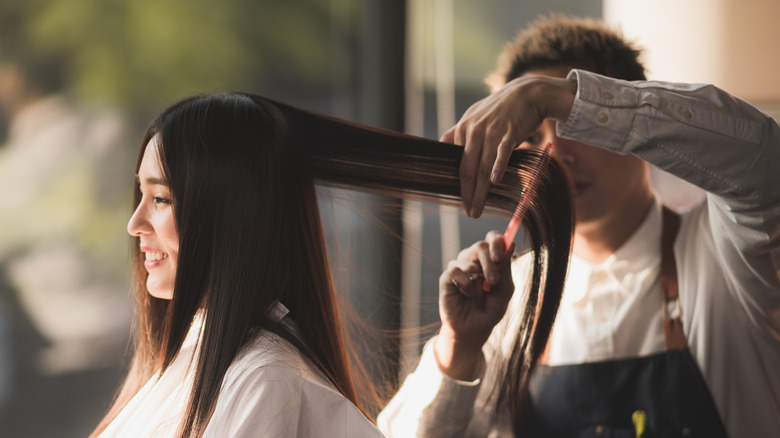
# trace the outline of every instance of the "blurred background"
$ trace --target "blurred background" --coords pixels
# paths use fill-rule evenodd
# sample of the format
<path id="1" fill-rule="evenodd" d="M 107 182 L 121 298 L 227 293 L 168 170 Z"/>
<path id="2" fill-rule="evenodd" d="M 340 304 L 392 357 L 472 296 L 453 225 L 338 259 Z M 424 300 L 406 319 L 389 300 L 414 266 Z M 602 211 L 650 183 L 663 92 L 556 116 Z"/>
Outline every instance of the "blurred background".
<path id="1" fill-rule="evenodd" d="M 129 217 L 133 167 L 143 129 L 154 114 L 181 97 L 207 92 L 247 91 L 342 118 L 434 138 L 453 124 L 468 106 L 488 93 L 481 80 L 493 69 L 502 45 L 536 17 L 553 12 L 607 19 L 645 47 L 651 79 L 714 83 L 776 115 L 780 106 L 780 89 L 770 76 L 780 68 L 776 47 L 780 37 L 772 18 L 780 15 L 779 4 L 772 0 L 745 0 L 737 7 L 727 0 L 654 1 L 586 0 L 292 0 L 282 2 L 267 0 L 3 0 L 0 4 L 0 437 L 85 437 L 102 417 L 126 368 L 132 304 L 127 292 L 128 237 L 124 228 Z M 456 211 L 413 202 L 389 209 L 387 200 L 361 194 L 322 189 L 321 205 L 338 286 L 360 315 L 382 330 L 414 329 L 399 342 L 371 346 L 374 371 L 392 387 L 405 375 L 437 320 L 437 281 L 442 265 L 489 230 L 505 228 L 506 218 L 467 219 Z M 657 189 L 669 203 L 683 209 L 700 199 L 702 193 L 660 172 L 653 173 Z"/>

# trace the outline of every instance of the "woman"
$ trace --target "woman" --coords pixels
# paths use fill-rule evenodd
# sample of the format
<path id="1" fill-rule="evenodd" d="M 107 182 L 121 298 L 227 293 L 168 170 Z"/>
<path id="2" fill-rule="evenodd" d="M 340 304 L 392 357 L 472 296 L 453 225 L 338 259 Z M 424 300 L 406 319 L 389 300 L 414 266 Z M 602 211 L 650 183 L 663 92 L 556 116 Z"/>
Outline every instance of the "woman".
<path id="1" fill-rule="evenodd" d="M 251 95 L 231 94 L 188 98 L 168 108 L 152 122 L 144 136 L 136 170 L 135 211 L 127 227 L 134 240 L 134 288 L 139 307 L 135 330 L 135 354 L 127 377 L 115 402 L 92 436 L 350 436 L 382 436 L 361 410 L 357 394 L 368 395 L 370 387 L 352 372 L 361 368 L 351 362 L 329 270 L 314 182 L 451 203 L 457 203 L 459 147 L 365 127 L 313 114 Z M 537 233 L 539 247 L 569 239 L 571 231 L 570 203 L 558 188 L 566 183 L 554 165 L 540 191 L 540 202 L 528 222 Z M 515 169 L 491 198 L 491 205 L 510 211 L 537 157 L 528 153 L 517 157 Z M 562 219 L 551 227 L 539 226 L 550 209 L 560 210 Z M 565 262 L 569 246 L 556 249 L 554 263 Z M 532 312 L 527 322 L 534 323 L 536 312 Z"/>

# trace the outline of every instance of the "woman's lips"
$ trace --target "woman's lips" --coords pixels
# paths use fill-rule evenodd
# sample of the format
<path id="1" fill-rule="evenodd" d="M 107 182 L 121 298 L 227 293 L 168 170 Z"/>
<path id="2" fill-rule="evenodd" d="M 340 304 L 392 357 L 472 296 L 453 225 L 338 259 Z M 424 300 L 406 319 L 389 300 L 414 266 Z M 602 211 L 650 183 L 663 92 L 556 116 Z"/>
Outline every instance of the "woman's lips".
<path id="1" fill-rule="evenodd" d="M 153 269 L 159 266 L 164 263 L 168 260 L 168 254 L 152 248 L 148 247 L 140 247 L 141 250 L 144 254 L 145 258 L 144 265 L 147 270 Z"/>
<path id="2" fill-rule="evenodd" d="M 144 265 L 147 270 L 150 270 L 158 267 L 162 264 L 166 262 L 167 262 L 167 258 L 159 260 L 146 260 L 144 261 Z"/>

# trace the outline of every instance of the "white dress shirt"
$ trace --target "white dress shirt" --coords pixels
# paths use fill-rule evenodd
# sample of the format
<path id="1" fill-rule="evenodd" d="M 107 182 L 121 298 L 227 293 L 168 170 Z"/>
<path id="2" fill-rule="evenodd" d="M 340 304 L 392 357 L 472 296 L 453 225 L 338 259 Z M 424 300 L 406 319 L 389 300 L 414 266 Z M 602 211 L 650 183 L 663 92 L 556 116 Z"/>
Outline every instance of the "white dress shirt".
<path id="1" fill-rule="evenodd" d="M 780 173 L 780 128 L 776 122 L 749 105 L 712 86 L 621 81 L 574 69 L 568 79 L 578 82 L 578 92 L 567 124 L 558 127 L 560 135 L 614 151 L 633 154 L 708 191 L 706 201 L 682 215 L 681 227 L 674 246 L 677 267 L 683 327 L 689 348 L 705 379 L 730 438 L 780 437 Z M 642 356 L 665 350 L 661 323 L 660 264 L 661 208 L 656 201 L 641 226 L 620 249 L 599 265 L 590 265 L 574 255 L 550 344 L 549 365 L 570 364 Z M 415 437 L 423 424 L 432 436 L 482 437 L 513 436 L 507 416 L 491 417 L 494 409 L 485 399 L 491 388 L 483 388 L 480 381 L 460 382 L 447 378 L 439 370 L 429 341 L 418 366 L 378 418 L 379 426 L 393 437 Z M 512 319 L 522 301 L 521 293 L 516 293 L 502 322 L 497 325 L 483 351 L 489 362 L 492 351 L 511 345 Z M 512 266 L 518 292 L 524 288 L 528 261 L 523 256 Z"/>
<path id="2" fill-rule="evenodd" d="M 315 366 L 287 341 L 267 331 L 262 331 L 238 356 L 226 372 L 214 412 L 203 434 L 204 438 L 306 437 L 359 438 L 384 436 L 353 404 L 337 391 Z M 204 319 L 200 317 L 195 320 L 179 353 L 170 367 L 160 376 L 154 376 L 130 401 L 102 433 L 101 438 L 118 437 L 139 438 L 173 437 L 182 419 L 188 400 L 194 376 L 191 360 L 197 349 L 199 335 Z M 277 316 L 283 316 L 287 311 L 280 303 L 277 307 Z"/>

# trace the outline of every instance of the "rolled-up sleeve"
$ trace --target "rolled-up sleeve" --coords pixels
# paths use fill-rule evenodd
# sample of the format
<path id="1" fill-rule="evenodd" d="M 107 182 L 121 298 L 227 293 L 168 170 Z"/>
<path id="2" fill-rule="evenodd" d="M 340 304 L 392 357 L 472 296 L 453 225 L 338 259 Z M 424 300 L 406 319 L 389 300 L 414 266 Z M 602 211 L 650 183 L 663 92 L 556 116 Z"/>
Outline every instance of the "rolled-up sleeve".
<path id="1" fill-rule="evenodd" d="M 465 437 L 472 415 L 475 400 L 479 391 L 481 380 L 466 382 L 452 379 L 443 374 L 439 368 L 433 350 L 434 338 L 427 343 L 416 370 L 408 376 L 398 392 L 378 416 L 378 427 L 389 436 L 397 438 L 412 437 L 451 437 L 458 436 Z"/>

